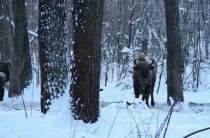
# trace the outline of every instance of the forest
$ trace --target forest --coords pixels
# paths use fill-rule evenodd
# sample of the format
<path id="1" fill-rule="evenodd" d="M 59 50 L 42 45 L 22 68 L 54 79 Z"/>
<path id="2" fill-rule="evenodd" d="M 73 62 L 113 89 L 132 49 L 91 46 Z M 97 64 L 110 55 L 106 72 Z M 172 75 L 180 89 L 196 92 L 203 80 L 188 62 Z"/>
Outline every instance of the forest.
<path id="1" fill-rule="evenodd" d="M 199 137 L 204 138 L 210 136 L 210 81 L 209 77 L 210 63 L 210 53 L 209 49 L 210 43 L 210 0 L 53 0 L 0 0 L 0 132 L 0 138 L 79 138 L 158 138 Z"/>

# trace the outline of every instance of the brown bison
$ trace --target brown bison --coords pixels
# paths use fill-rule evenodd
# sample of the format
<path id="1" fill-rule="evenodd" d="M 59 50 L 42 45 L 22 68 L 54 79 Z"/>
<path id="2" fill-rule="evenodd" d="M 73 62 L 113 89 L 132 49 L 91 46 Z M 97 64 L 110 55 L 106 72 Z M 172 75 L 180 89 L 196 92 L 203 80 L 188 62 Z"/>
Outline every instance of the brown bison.
<path id="1" fill-rule="evenodd" d="M 10 72 L 9 71 L 11 66 L 11 62 L 9 61 L 0 61 L 0 101 L 3 101 L 4 93 L 4 91 L 5 83 L 9 81 L 10 76 Z"/>
<path id="2" fill-rule="evenodd" d="M 135 98 L 139 98 L 139 95 L 142 94 L 142 100 L 146 99 L 146 103 L 148 107 L 149 105 L 148 103 L 149 95 L 151 95 L 151 105 L 154 106 L 155 104 L 153 95 L 156 78 L 157 68 L 157 64 L 155 60 L 151 58 L 152 59 L 148 59 L 144 54 L 145 53 L 140 53 L 139 58 L 135 59 L 134 61 L 134 65 L 133 69 L 134 69 L 132 77 L 133 79 L 133 83 Z"/>

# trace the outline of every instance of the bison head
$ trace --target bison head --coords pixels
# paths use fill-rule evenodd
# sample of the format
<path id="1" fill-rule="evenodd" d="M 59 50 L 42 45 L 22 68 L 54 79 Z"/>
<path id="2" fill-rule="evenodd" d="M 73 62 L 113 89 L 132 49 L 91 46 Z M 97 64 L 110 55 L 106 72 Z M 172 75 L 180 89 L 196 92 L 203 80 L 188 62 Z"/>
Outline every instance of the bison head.
<path id="1" fill-rule="evenodd" d="M 7 60 L 5 61 L 1 61 L 0 59 L 0 72 L 4 73 L 6 76 L 6 82 L 9 81 L 10 75 L 11 61 Z"/>

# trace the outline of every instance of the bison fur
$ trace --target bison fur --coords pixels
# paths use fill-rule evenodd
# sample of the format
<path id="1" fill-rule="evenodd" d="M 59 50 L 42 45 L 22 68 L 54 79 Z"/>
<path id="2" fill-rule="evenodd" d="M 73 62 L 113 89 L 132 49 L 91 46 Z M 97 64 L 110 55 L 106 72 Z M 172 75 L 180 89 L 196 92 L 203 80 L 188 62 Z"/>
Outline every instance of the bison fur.
<path id="1" fill-rule="evenodd" d="M 140 53 L 139 58 L 135 59 L 134 61 L 134 65 L 133 69 L 134 69 L 132 76 L 133 80 L 133 84 L 134 90 L 135 98 L 139 98 L 140 94 L 142 95 L 142 99 L 143 101 L 146 100 L 146 103 L 148 107 L 149 105 L 148 101 L 150 94 L 151 96 L 151 105 L 153 106 L 155 105 L 153 93 L 154 93 L 154 88 L 156 80 L 157 67 L 157 63 L 153 58 L 149 59 L 143 54 L 145 53 Z"/>
<path id="2" fill-rule="evenodd" d="M 3 101 L 4 93 L 5 83 L 9 81 L 10 76 L 10 72 L 11 62 L 9 61 L 4 61 L 0 60 L 0 101 Z"/>

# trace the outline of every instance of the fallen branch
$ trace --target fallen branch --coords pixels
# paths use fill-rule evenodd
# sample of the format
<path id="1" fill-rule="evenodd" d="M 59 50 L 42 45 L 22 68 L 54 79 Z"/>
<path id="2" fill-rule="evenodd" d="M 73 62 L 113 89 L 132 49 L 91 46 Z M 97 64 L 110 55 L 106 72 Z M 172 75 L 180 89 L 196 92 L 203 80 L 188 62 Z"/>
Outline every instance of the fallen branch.
<path id="1" fill-rule="evenodd" d="M 210 127 L 206 128 L 203 129 L 199 130 L 198 130 L 187 135 L 182 138 L 186 138 L 200 132 L 202 132 L 210 129 Z"/>
<path id="2" fill-rule="evenodd" d="M 123 103 L 123 101 L 118 101 L 114 102 L 116 101 L 111 102 L 101 101 L 100 104 L 101 107 L 105 107 L 111 105 L 109 104 L 118 103 Z"/>
<path id="3" fill-rule="evenodd" d="M 189 102 L 189 106 L 210 106 L 210 103 L 201 103 Z"/>

